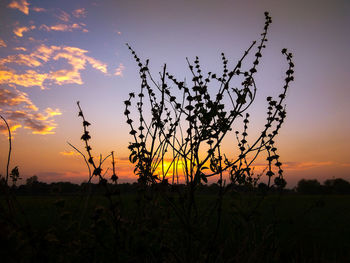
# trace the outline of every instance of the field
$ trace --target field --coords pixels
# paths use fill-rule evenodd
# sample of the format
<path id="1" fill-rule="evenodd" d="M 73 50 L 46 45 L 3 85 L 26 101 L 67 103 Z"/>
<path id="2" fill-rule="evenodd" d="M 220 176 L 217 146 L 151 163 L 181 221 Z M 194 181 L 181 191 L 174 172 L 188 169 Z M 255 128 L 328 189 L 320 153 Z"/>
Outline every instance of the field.
<path id="1" fill-rule="evenodd" d="M 343 262 L 350 258 L 350 195 L 299 195 L 293 194 L 271 195 L 264 197 L 247 194 L 233 194 L 225 196 L 222 208 L 222 218 L 217 237 L 211 240 L 216 224 L 216 208 L 211 211 L 217 195 L 209 194 L 196 195 L 198 215 L 191 231 L 193 240 L 188 240 L 188 234 L 173 209 L 169 207 L 164 199 L 159 199 L 158 205 L 153 204 L 153 212 L 148 206 L 144 211 L 140 207 L 141 201 L 136 193 L 121 194 L 119 201 L 123 218 L 119 221 L 123 225 L 119 234 L 124 240 L 116 242 L 111 231 L 113 222 L 109 217 L 109 202 L 104 196 L 94 195 L 86 203 L 86 196 L 77 195 L 63 196 L 17 196 L 17 207 L 22 207 L 22 212 L 18 209 L 15 222 L 18 226 L 30 228 L 31 242 L 36 242 L 42 252 L 35 256 L 50 261 L 69 261 L 107 262 L 114 258 L 116 262 L 135 262 L 141 259 L 129 253 L 142 253 L 144 262 L 201 262 L 202 260 L 198 247 L 202 247 L 209 255 L 206 260 L 211 263 L 212 254 L 219 253 L 220 257 L 214 262 L 226 262 L 229 258 L 231 262 L 300 262 Z M 14 240 L 7 240 L 7 249 L 2 251 L 2 258 L 6 258 L 10 261 L 25 261 L 25 254 L 30 258 L 33 254 L 27 243 L 29 239 L 18 228 L 10 237 Z M 125 254 L 116 256 L 114 246 L 122 246 Z M 13 253 L 16 247 L 23 251 L 23 255 Z M 213 242 L 213 252 L 204 247 Z M 180 207 L 180 201 L 175 198 L 173 203 Z M 69 246 L 76 247 L 77 251 L 71 250 Z M 60 250 L 61 256 L 53 257 Z M 84 252 L 85 256 L 74 254 Z M 200 222 L 212 217 L 205 223 Z M 2 207 L 6 206 L 3 198 Z M 162 251 L 166 248 L 171 252 Z M 191 243 L 191 248 L 186 247 Z M 173 253 L 173 257 L 168 256 Z"/>

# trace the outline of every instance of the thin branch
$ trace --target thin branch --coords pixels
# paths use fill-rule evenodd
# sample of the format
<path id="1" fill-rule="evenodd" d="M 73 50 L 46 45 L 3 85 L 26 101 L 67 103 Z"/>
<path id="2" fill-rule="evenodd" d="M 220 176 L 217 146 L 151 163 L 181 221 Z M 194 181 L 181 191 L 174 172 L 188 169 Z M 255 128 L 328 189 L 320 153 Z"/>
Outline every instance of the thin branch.
<path id="1" fill-rule="evenodd" d="M 8 157 L 6 169 L 6 181 L 5 179 L 6 185 L 8 184 L 9 170 L 10 161 L 12 148 L 12 144 L 11 131 L 9 126 L 5 118 L 1 115 L 0 116 L 0 117 L 5 123 L 8 131 L 9 147 Z"/>

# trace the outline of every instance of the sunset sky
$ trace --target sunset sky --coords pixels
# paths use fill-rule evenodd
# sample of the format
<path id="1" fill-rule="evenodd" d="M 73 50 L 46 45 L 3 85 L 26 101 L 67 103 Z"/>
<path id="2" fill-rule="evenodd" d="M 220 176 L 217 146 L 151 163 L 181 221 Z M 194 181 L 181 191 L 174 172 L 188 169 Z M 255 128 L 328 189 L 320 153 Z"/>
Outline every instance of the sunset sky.
<path id="1" fill-rule="evenodd" d="M 82 132 L 76 101 L 80 102 L 87 120 L 91 123 L 93 153 L 106 155 L 115 150 L 117 158 L 117 172 L 122 182 L 135 180 L 128 157 L 129 128 L 125 122 L 123 101 L 127 99 L 130 92 L 137 91 L 140 85 L 137 66 L 125 43 L 129 43 L 143 60 L 150 58 L 150 68 L 156 77 L 164 62 L 173 74 L 179 78 L 189 76 L 186 57 L 193 60 L 198 55 L 204 70 L 220 73 L 222 69 L 220 54 L 224 51 L 232 67 L 253 40 L 258 40 L 264 25 L 264 12 L 269 11 L 273 21 L 268 34 L 268 41 L 257 73 L 258 98 L 252 112 L 253 129 L 263 127 L 266 110 L 265 96 L 278 96 L 283 86 L 287 66 L 281 52 L 282 48 L 286 48 L 294 54 L 295 78 L 287 95 L 287 119 L 276 141 L 284 168 L 288 187 L 293 187 L 300 178 L 317 179 L 321 182 L 328 178 L 340 177 L 350 181 L 350 86 L 349 64 L 350 60 L 350 0 L 297 0 L 293 1 L 281 0 L 217 0 L 130 0 L 124 1 L 114 0 L 86 1 L 2 0 L 0 4 L 0 112 L 9 122 L 14 137 L 11 167 L 18 165 L 21 175 L 24 179 L 35 174 L 43 181 L 70 181 L 78 183 L 88 179 L 85 163 L 67 144 L 67 140 L 83 151 L 83 143 L 80 139 Z M 0 151 L 0 173 L 5 175 L 8 145 L 5 127 L 1 122 Z"/>

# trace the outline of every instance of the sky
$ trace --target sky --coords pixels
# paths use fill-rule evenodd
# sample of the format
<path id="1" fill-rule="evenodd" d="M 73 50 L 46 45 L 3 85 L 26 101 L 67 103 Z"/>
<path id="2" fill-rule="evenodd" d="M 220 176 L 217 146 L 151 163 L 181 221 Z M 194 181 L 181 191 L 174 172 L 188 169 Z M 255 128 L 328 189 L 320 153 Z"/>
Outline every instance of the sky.
<path id="1" fill-rule="evenodd" d="M 169 72 L 182 79 L 189 74 L 186 57 L 193 61 L 197 55 L 204 70 L 220 73 L 222 69 L 220 54 L 224 52 L 232 67 L 253 41 L 259 39 L 264 25 L 264 12 L 268 10 L 273 19 L 268 34 L 267 47 L 264 51 L 256 79 L 258 87 L 256 106 L 252 107 L 252 130 L 258 131 L 263 123 L 266 112 L 266 96 L 277 96 L 282 89 L 287 65 L 280 51 L 285 48 L 292 52 L 295 66 L 295 80 L 288 91 L 286 100 L 287 118 L 276 141 L 283 166 L 287 187 L 293 187 L 301 178 L 323 180 L 330 178 L 342 178 L 350 181 L 350 124 L 349 119 L 350 79 L 348 66 L 350 59 L 350 2 L 346 0 L 294 0 L 253 0 L 249 1 L 221 0 L 216 1 L 202 0 L 139 0 L 117 1 L 113 0 L 85 1 L 2 0 L 0 4 L 0 114 L 6 118 L 11 127 L 13 138 L 11 168 L 18 166 L 24 183 L 26 177 L 37 175 L 42 182 L 69 181 L 80 183 L 88 179 L 87 170 L 82 158 L 66 142 L 71 143 L 82 151 L 84 146 L 80 138 L 83 131 L 76 102 L 80 101 L 86 118 L 90 123 L 94 155 L 106 155 L 115 150 L 117 165 L 117 173 L 121 182 L 129 182 L 137 179 L 128 160 L 129 153 L 127 147 L 131 139 L 125 117 L 123 101 L 127 99 L 129 93 L 137 91 L 140 86 L 138 67 L 125 43 L 129 43 L 143 60 L 150 59 L 150 69 L 156 76 L 166 62 Z M 8 149 L 8 140 L 4 124 L 0 125 L 0 173 L 5 175 Z"/>

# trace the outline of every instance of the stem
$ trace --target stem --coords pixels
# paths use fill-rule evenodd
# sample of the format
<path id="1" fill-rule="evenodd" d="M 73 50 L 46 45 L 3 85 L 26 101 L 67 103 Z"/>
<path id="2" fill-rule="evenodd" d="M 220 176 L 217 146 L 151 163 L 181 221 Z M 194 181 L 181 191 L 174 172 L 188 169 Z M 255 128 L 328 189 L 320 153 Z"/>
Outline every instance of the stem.
<path id="1" fill-rule="evenodd" d="M 11 131 L 9 126 L 6 120 L 3 116 L 0 115 L 0 117 L 5 123 L 6 124 L 9 136 L 8 135 L 9 143 L 9 148 L 7 164 L 6 169 L 6 181 L 5 179 L 6 185 L 8 184 L 9 170 L 10 161 L 12 148 Z"/>

